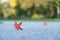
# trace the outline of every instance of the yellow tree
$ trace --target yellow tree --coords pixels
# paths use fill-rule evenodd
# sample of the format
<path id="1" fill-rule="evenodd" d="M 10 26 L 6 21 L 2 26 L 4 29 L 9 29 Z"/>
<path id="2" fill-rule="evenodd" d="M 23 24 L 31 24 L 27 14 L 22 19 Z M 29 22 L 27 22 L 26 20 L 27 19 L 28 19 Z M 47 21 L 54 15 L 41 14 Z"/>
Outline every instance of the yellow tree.
<path id="1" fill-rule="evenodd" d="M 2 9 L 2 0 L 0 0 L 0 18 L 3 18 Z"/>

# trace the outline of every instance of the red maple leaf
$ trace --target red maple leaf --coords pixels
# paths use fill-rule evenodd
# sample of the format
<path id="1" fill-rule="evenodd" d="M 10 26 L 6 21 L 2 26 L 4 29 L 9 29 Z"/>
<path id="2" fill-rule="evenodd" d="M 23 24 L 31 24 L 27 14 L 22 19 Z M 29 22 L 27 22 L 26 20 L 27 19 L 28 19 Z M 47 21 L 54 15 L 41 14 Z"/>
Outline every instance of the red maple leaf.
<path id="1" fill-rule="evenodd" d="M 45 22 L 44 20 L 44 26 L 48 25 L 47 24 L 46 20 Z"/>
<path id="2" fill-rule="evenodd" d="M 23 30 L 21 27 L 22 23 L 23 22 L 21 22 L 17 24 L 17 22 L 15 20 L 14 27 L 18 30 L 20 30 L 18 29 Z"/>

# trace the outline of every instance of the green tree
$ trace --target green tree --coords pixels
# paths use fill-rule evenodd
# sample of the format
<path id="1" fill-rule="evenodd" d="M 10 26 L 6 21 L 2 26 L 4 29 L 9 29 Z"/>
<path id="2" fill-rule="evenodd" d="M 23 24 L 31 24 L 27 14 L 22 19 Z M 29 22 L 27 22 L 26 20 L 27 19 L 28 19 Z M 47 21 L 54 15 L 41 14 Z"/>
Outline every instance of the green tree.
<path id="1" fill-rule="evenodd" d="M 26 17 L 27 11 L 27 10 L 21 8 L 20 5 L 19 1 L 17 0 L 17 6 L 15 8 L 17 12 L 17 17 L 21 18 L 24 14 Z"/>
<path id="2" fill-rule="evenodd" d="M 2 5 L 0 3 L 0 19 L 4 18 L 3 17 L 2 9 Z"/>
<path id="3" fill-rule="evenodd" d="M 29 8 L 27 10 L 29 18 L 30 17 L 33 15 L 35 9 L 35 5 L 34 4 Z"/>
<path id="4" fill-rule="evenodd" d="M 45 15 L 47 12 L 47 11 L 42 4 L 36 11 L 37 14 L 41 14 Z"/>

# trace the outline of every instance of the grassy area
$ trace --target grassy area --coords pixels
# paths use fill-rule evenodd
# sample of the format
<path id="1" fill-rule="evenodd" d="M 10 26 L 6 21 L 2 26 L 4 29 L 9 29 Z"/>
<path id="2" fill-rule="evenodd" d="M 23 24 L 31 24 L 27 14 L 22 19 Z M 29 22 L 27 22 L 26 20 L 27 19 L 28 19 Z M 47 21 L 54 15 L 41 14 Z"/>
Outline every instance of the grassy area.
<path id="1" fill-rule="evenodd" d="M 23 18 L 19 19 L 1 19 L 0 22 L 1 24 L 1 21 L 39 21 L 37 22 L 42 21 L 46 21 L 44 20 L 49 21 L 56 22 L 54 21 L 60 22 L 60 18 L 56 18 L 52 19 L 53 18 L 45 19 L 32 19 L 28 18 L 22 19 Z"/>
<path id="2" fill-rule="evenodd" d="M 1 24 L 3 22 L 1 21 L 0 21 Z"/>

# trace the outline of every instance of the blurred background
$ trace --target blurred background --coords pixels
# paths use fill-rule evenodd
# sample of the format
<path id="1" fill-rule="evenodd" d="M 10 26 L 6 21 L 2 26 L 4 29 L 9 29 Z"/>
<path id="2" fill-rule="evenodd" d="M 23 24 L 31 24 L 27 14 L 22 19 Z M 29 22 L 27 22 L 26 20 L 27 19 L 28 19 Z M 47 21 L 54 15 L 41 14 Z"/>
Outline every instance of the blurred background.
<path id="1" fill-rule="evenodd" d="M 28 19 L 26 18 L 31 19 L 39 19 L 48 18 L 46 19 L 51 18 L 60 18 L 60 0 L 0 0 L 0 19 Z"/>

